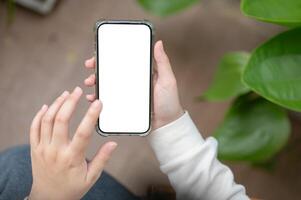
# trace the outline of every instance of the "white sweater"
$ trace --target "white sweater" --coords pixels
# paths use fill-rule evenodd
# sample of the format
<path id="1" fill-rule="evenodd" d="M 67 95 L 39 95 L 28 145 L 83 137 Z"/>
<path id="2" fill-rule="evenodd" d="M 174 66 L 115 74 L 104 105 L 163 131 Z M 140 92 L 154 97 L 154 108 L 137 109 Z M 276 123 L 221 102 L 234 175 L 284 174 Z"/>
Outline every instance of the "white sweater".
<path id="1" fill-rule="evenodd" d="M 210 137 L 208 139 L 204 140 L 191 119 L 188 113 L 186 111 L 185 114 L 178 119 L 154 131 L 149 137 L 151 145 L 160 163 L 160 168 L 168 177 L 177 195 L 177 199 L 184 200 L 246 200 L 250 198 L 246 195 L 244 187 L 235 183 L 233 175 L 230 169 L 218 161 L 217 156 L 217 142 L 214 138 Z"/>

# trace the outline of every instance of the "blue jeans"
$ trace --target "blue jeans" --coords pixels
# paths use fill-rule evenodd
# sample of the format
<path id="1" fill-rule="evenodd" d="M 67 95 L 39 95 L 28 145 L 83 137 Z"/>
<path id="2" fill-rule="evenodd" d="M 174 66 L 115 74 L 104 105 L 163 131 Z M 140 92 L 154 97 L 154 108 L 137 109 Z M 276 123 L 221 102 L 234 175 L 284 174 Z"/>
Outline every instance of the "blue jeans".
<path id="1" fill-rule="evenodd" d="M 30 153 L 30 149 L 28 145 L 22 146 L 11 148 L 1 153 L 0 154 L 0 200 L 21 200 L 28 196 L 30 192 L 32 183 L 32 174 Z M 92 200 L 96 199 L 107 200 L 136 200 L 140 199 L 131 193 L 122 185 L 107 173 L 103 172 L 101 176 L 94 185 L 87 193 L 82 199 L 85 200 Z"/>

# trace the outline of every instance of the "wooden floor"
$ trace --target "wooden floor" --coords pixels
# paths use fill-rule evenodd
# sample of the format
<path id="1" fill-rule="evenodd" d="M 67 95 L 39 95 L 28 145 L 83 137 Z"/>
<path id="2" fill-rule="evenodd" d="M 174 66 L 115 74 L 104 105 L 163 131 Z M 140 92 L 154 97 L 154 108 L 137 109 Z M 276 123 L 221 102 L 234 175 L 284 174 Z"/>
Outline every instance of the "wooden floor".
<path id="1" fill-rule="evenodd" d="M 242 16 L 239 10 L 239 1 L 233 0 L 205 0 L 191 8 L 175 16 L 164 18 L 155 17 L 149 14 L 139 7 L 136 1 L 130 0 L 115 1 L 109 0 L 66 0 L 59 3 L 53 13 L 46 17 L 41 16 L 19 7 L 16 10 L 15 22 L 7 30 L 3 19 L 5 15 L 3 1 L 0 2 L 0 151 L 11 146 L 28 142 L 28 131 L 31 120 L 34 114 L 43 103 L 49 103 L 60 93 L 65 89 L 72 90 L 76 85 L 83 86 L 82 82 L 89 73 L 83 68 L 83 60 L 93 55 L 93 24 L 98 18 L 119 19 L 149 19 L 154 23 L 156 30 L 156 38 L 164 41 L 178 81 L 182 104 L 190 113 L 201 132 L 205 137 L 209 136 L 221 120 L 229 102 L 221 103 L 208 103 L 195 101 L 195 97 L 201 94 L 209 85 L 219 59 L 226 52 L 242 50 L 249 51 L 265 40 L 279 31 L 279 27 L 259 23 Z M 166 176 L 161 173 L 157 162 L 147 142 L 147 138 L 135 137 L 122 137 L 104 138 L 99 136 L 95 133 L 88 153 L 90 157 L 105 140 L 113 139 L 119 143 L 119 147 L 106 169 L 110 173 L 136 194 L 143 195 L 148 185 L 169 185 Z M 273 173 L 253 168 L 243 164 L 230 164 L 235 173 L 236 181 L 245 185 L 249 194 L 255 197 L 267 199 L 299 199 L 301 192 L 300 152 L 297 147 L 293 146 L 293 150 L 299 154 L 283 153 Z M 83 98 L 72 122 L 73 131 L 87 108 L 88 104 Z M 92 90 L 85 89 L 86 94 Z M 296 124 L 295 131 L 300 130 Z"/>

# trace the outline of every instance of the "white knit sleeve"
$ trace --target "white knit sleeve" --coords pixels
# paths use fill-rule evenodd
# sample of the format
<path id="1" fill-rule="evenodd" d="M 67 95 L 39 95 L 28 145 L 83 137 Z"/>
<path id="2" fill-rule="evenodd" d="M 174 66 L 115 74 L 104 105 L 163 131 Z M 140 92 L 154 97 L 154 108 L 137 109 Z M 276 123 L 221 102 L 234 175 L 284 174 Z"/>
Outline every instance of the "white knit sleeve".
<path id="1" fill-rule="evenodd" d="M 160 167 L 163 173 L 167 174 L 170 181 L 177 194 L 177 199 L 184 200 L 244 200 L 249 199 L 243 186 L 235 183 L 233 175 L 230 169 L 218 161 L 217 156 L 217 141 L 211 137 L 205 140 L 204 140 L 186 111 L 185 114 L 175 121 L 154 131 L 149 137 L 151 145 L 160 163 Z"/>

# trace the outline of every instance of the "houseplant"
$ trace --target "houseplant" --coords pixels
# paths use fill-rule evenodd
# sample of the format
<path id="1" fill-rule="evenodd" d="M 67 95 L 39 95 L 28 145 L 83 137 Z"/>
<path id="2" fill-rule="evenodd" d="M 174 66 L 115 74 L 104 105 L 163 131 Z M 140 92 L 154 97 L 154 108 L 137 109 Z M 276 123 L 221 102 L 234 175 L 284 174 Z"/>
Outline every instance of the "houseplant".
<path id="1" fill-rule="evenodd" d="M 250 57 L 246 56 L 242 57 L 240 52 L 232 53 L 232 62 L 236 63 L 240 62 L 240 73 L 235 74 L 237 81 L 235 86 L 244 88 L 244 90 L 234 90 L 226 97 L 221 95 L 223 88 L 218 86 L 221 80 L 215 79 L 212 85 L 202 96 L 204 99 L 217 101 L 229 98 L 235 98 L 234 102 L 227 113 L 224 121 L 217 129 L 214 134 L 219 142 L 219 155 L 222 159 L 231 160 L 247 161 L 253 163 L 264 162 L 272 158 L 277 152 L 283 148 L 287 141 L 290 133 L 290 127 L 287 110 L 301 112 L 301 50 L 300 46 L 301 40 L 300 36 L 301 32 L 301 14 L 298 10 L 301 5 L 300 1 L 290 0 L 286 1 L 282 0 L 241 0 L 241 10 L 247 16 L 266 22 L 287 26 L 287 30 L 273 37 L 261 45 L 250 53 Z M 220 79 L 229 77 L 219 75 Z M 221 64 L 217 73 L 223 68 Z M 229 55 L 226 55 L 222 60 L 227 59 Z M 223 80 L 225 88 L 227 80 Z M 231 69 L 233 65 L 225 68 Z M 252 96 L 256 96 L 255 100 Z"/>
<path id="2" fill-rule="evenodd" d="M 290 135 L 291 126 L 288 116 L 288 109 L 299 113 L 301 109 L 301 16 L 301 0 L 241 0 L 241 10 L 243 14 L 254 19 L 269 23 L 277 24 L 286 27 L 285 31 L 273 37 L 259 46 L 251 52 L 237 52 L 227 53 L 221 60 L 216 73 L 212 84 L 205 93 L 200 96 L 200 99 L 210 101 L 220 101 L 232 99 L 233 102 L 226 114 L 224 120 L 215 131 L 214 135 L 219 142 L 219 148 L 218 152 L 221 159 L 235 161 L 244 161 L 256 164 L 266 162 L 275 156 L 286 144 Z M 161 1 L 153 0 L 137 0 L 141 5 L 148 10 L 158 15 L 163 16 L 175 13 L 199 1 L 191 0 L 177 0 L 169 1 L 165 0 Z"/>

